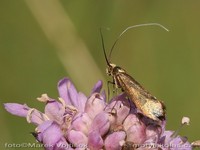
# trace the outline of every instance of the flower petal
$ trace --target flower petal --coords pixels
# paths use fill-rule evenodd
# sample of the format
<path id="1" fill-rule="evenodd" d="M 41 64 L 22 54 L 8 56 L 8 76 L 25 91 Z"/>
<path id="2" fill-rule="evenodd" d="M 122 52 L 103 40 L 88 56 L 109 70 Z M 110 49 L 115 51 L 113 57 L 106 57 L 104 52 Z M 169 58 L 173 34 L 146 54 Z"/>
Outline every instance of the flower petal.
<path id="1" fill-rule="evenodd" d="M 106 99 L 107 99 L 105 90 L 104 89 L 101 93 L 103 100 L 106 101 Z"/>
<path id="2" fill-rule="evenodd" d="M 85 107 L 87 99 L 87 98 L 83 93 L 79 92 L 78 95 L 78 101 L 77 99 L 78 103 L 78 108 L 80 112 L 84 112 Z"/>
<path id="3" fill-rule="evenodd" d="M 18 116 L 22 117 L 26 117 L 28 113 L 28 111 L 30 108 L 25 104 L 23 105 L 15 103 L 5 103 L 4 106 L 7 111 L 12 114 Z"/>
<path id="4" fill-rule="evenodd" d="M 151 124 L 152 125 L 148 125 L 146 128 L 146 139 L 145 143 L 153 143 L 157 144 L 157 143 L 160 138 L 162 132 L 162 128 L 161 127 L 157 125 Z"/>
<path id="5" fill-rule="evenodd" d="M 116 125 L 121 125 L 126 117 L 127 117 L 130 111 L 130 104 L 126 98 L 125 99 L 125 94 L 121 94 L 123 95 L 120 95 L 114 98 L 111 103 L 107 106 L 107 110 L 109 107 L 111 111 L 112 110 L 115 109 L 116 111 Z"/>
<path id="6" fill-rule="evenodd" d="M 135 124 L 129 128 L 126 132 L 127 133 L 127 137 L 126 140 L 134 143 L 135 144 L 141 144 L 145 141 L 146 137 L 145 128 L 144 124 L 143 124 L 139 122 L 135 122 Z"/>
<path id="7" fill-rule="evenodd" d="M 77 131 L 81 131 L 82 132 L 86 135 L 88 135 L 88 131 L 92 121 L 90 117 L 85 113 L 81 113 L 83 114 L 76 115 L 78 116 L 74 118 L 72 123 L 71 128 Z"/>
<path id="8" fill-rule="evenodd" d="M 43 132 L 52 125 L 53 121 L 46 121 L 44 122 L 37 127 L 36 130 L 37 133 L 35 134 L 39 134 L 37 136 L 37 140 L 40 142 L 42 142 L 43 138 Z"/>
<path id="9" fill-rule="evenodd" d="M 100 150 L 103 146 L 104 145 L 103 140 L 99 132 L 95 130 L 91 132 L 90 132 L 88 136 L 88 148 L 94 150 Z"/>
<path id="10" fill-rule="evenodd" d="M 100 113 L 94 118 L 94 119 L 90 128 L 89 132 L 94 131 L 98 131 L 100 134 L 102 136 L 108 132 L 110 125 L 108 114 L 104 112 Z"/>
<path id="11" fill-rule="evenodd" d="M 88 138 L 84 135 L 86 134 L 81 133 L 83 132 L 72 130 L 71 129 L 67 135 L 68 139 L 70 142 L 71 143 L 74 145 L 72 146 L 79 147 L 82 145 L 87 145 L 88 141 Z"/>
<path id="12" fill-rule="evenodd" d="M 71 144 L 68 143 L 65 138 L 61 138 L 54 147 L 54 149 L 52 150 L 73 150 L 75 149 L 71 148 Z"/>
<path id="13" fill-rule="evenodd" d="M 108 136 L 105 140 L 105 149 L 108 150 L 118 150 L 123 146 L 119 143 L 125 140 L 126 134 L 124 131 L 120 131 L 118 132 L 113 132 L 112 134 L 108 135 Z"/>
<path id="14" fill-rule="evenodd" d="M 174 132 L 175 131 L 165 131 L 162 136 L 160 143 L 164 145 L 172 146 L 174 146 L 170 148 L 173 150 L 192 150 L 192 146 L 191 145 L 187 140 L 186 138 L 179 136 L 174 137 L 172 136 Z"/>
<path id="15" fill-rule="evenodd" d="M 74 107 L 79 108 L 78 93 L 73 83 L 69 80 L 67 84 L 68 94 L 69 92 L 69 97 L 71 101 L 71 103 Z"/>
<path id="16" fill-rule="evenodd" d="M 43 123 L 45 121 L 49 120 L 49 118 L 43 113 L 35 109 L 30 109 L 28 112 L 27 117 L 27 121 L 30 123 L 32 123 L 38 126 L 39 125 Z"/>
<path id="17" fill-rule="evenodd" d="M 50 101 L 46 104 L 45 109 L 45 113 L 51 121 L 52 120 L 53 120 L 60 124 L 62 123 L 62 119 L 65 109 L 64 111 L 64 106 L 60 103 L 54 100 L 55 101 Z"/>
<path id="18" fill-rule="evenodd" d="M 45 130 L 44 131 L 43 133 L 42 131 L 43 136 L 43 140 L 42 138 L 43 144 L 51 146 L 55 146 L 57 142 L 61 141 L 60 140 L 63 136 L 63 134 L 58 124 L 54 122 Z"/>
<path id="19" fill-rule="evenodd" d="M 102 88 L 103 83 L 100 79 L 95 85 L 92 90 L 91 95 L 95 93 L 100 93 L 100 92 Z"/>
<path id="20" fill-rule="evenodd" d="M 129 114 L 125 120 L 123 124 L 124 128 L 125 132 L 126 131 L 132 126 L 136 123 L 134 122 L 139 122 L 139 118 L 134 114 Z"/>
<path id="21" fill-rule="evenodd" d="M 71 103 L 68 93 L 67 84 L 69 81 L 69 79 L 68 78 L 65 78 L 61 79 L 58 83 L 58 88 L 59 96 L 63 99 L 65 100 L 66 104 L 71 105 Z"/>
<path id="22" fill-rule="evenodd" d="M 77 101 L 77 92 L 72 82 L 67 78 L 64 78 L 58 82 L 58 91 L 61 98 L 64 99 L 67 105 L 71 105 L 78 106 L 76 105 Z"/>
<path id="23" fill-rule="evenodd" d="M 98 114 L 103 111 L 105 107 L 105 103 L 100 95 L 96 93 L 94 93 L 87 101 L 85 107 L 85 111 L 90 117 L 92 119 Z"/>

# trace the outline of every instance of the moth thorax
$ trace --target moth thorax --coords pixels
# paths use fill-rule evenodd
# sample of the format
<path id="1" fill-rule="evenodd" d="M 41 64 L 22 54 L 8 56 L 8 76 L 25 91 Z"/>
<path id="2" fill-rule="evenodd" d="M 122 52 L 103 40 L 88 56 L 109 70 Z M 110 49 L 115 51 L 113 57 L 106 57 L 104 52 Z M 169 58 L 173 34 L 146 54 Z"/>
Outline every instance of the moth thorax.
<path id="1" fill-rule="evenodd" d="M 126 71 L 120 67 L 119 66 L 115 66 L 113 69 L 112 73 L 113 71 L 113 74 L 117 75 L 115 74 L 125 73 Z"/>

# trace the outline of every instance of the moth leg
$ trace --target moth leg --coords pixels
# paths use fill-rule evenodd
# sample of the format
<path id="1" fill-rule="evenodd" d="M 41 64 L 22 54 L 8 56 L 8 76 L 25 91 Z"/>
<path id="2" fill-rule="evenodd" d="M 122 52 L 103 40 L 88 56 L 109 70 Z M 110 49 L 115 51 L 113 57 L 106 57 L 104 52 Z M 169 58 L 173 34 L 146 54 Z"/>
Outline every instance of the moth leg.
<path id="1" fill-rule="evenodd" d="M 119 88 L 116 83 L 114 78 L 113 81 L 107 81 L 108 91 L 108 100 L 109 102 L 110 92 L 110 86 L 108 85 L 112 84 L 113 86 L 113 93 L 115 93 L 116 94 L 118 90 L 117 89 Z M 115 107 L 118 101 L 118 99 L 114 102 L 116 103 L 112 106 L 110 114 L 111 113 L 113 115 L 115 115 L 116 110 L 115 110 L 114 106 Z"/>
<path id="2" fill-rule="evenodd" d="M 108 100 L 109 102 L 110 94 L 110 86 L 108 85 L 112 84 L 113 85 L 113 89 L 114 89 L 115 83 L 112 81 L 107 81 L 108 94 Z M 114 91 L 113 90 L 113 92 L 114 92 Z"/>

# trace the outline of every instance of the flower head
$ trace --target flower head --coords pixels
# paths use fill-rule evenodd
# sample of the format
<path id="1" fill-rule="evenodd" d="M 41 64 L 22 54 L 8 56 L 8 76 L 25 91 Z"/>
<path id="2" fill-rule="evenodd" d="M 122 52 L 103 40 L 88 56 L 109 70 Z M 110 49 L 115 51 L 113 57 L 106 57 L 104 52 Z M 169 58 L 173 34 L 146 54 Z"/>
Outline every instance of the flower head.
<path id="1" fill-rule="evenodd" d="M 106 101 L 106 96 L 104 91 L 101 91 L 102 85 L 101 81 L 97 82 L 92 91 L 90 96 L 86 97 L 83 93 L 77 91 L 72 82 L 67 77 L 58 82 L 58 86 L 59 96 L 58 100 L 50 98 L 47 94 L 44 94 L 37 100 L 45 103 L 44 113 L 34 108 L 31 108 L 24 104 L 24 105 L 13 103 L 8 103 L 4 104 L 6 110 L 12 114 L 15 115 L 26 118 L 29 123 L 33 123 L 37 126 L 33 134 L 37 140 L 45 145 L 45 149 L 49 150 L 80 149 L 98 150 L 103 149 L 109 150 L 132 149 L 177 149 L 181 147 L 186 150 L 191 149 L 191 146 L 187 139 L 177 135 L 175 137 L 173 131 L 166 131 L 165 128 L 166 119 L 159 122 L 155 122 L 139 113 L 134 105 L 127 97 L 124 93 L 121 94 L 115 97 L 108 103 Z M 189 119 L 184 119 L 183 123 Z M 176 146 L 178 147 L 171 147 Z"/>

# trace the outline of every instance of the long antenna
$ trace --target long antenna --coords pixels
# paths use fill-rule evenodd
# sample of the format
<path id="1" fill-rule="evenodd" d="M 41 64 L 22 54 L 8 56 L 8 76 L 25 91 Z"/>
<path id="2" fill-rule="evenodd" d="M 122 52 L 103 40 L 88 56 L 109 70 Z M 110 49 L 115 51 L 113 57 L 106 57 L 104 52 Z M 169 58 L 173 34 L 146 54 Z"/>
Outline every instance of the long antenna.
<path id="1" fill-rule="evenodd" d="M 100 32 L 102 45 L 105 59 L 108 66 L 110 66 L 110 63 L 107 57 L 105 49 L 104 41 L 101 29 L 100 27 Z"/>
<path id="2" fill-rule="evenodd" d="M 160 24 L 156 23 L 147 23 L 145 24 L 140 24 L 127 27 L 117 38 L 112 47 L 109 54 L 109 58 L 107 59 L 106 57 L 106 61 L 110 62 L 108 61 L 110 61 L 112 52 L 119 39 L 120 39 L 122 35 L 130 29 L 138 27 L 151 26 L 158 26 L 162 28 L 167 31 L 169 31 L 167 28 Z"/>

